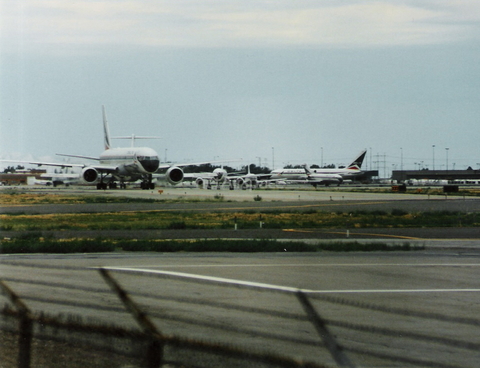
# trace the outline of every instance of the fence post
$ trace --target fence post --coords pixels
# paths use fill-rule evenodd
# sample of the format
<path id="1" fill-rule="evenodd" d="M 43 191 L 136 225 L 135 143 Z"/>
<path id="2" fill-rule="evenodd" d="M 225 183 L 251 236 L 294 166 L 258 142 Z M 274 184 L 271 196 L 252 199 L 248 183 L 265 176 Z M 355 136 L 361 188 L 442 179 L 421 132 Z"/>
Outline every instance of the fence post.
<path id="1" fill-rule="evenodd" d="M 350 361 L 343 351 L 343 348 L 338 343 L 333 336 L 329 331 L 325 323 L 316 311 L 305 294 L 301 291 L 297 291 L 296 295 L 308 317 L 310 321 L 314 326 L 318 333 L 322 339 L 326 347 L 338 365 L 341 367 L 355 368 L 354 364 Z"/>
<path id="2" fill-rule="evenodd" d="M 18 344 L 19 342 L 18 368 L 30 368 L 31 354 L 31 344 L 33 335 L 32 331 L 33 329 L 33 325 L 29 309 L 15 292 L 8 287 L 4 282 L 0 280 L 0 285 L 3 290 L 20 314 L 19 321 L 19 337 Z"/>
<path id="3" fill-rule="evenodd" d="M 30 368 L 31 356 L 31 345 L 33 334 L 33 324 L 31 320 L 27 311 L 20 311 L 21 314 L 19 324 L 20 331 L 19 332 L 19 347 L 18 368 Z"/>
<path id="4" fill-rule="evenodd" d="M 150 340 L 147 352 L 147 368 L 157 368 L 161 365 L 163 357 L 163 350 L 162 335 L 148 317 L 132 299 L 128 295 L 114 279 L 106 269 L 100 268 L 99 271 L 102 276 L 110 287 L 116 293 L 127 309 L 134 317 L 145 333 L 149 336 Z"/>

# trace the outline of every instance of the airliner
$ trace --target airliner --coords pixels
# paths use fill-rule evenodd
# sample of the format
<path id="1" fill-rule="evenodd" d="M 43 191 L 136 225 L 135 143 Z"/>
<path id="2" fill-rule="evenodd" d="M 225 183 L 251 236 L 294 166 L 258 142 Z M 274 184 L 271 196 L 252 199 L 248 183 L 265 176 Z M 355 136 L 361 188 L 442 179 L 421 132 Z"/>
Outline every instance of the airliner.
<path id="1" fill-rule="evenodd" d="M 212 189 L 212 183 L 217 185 L 217 190 L 224 184 L 228 184 L 230 190 L 235 190 L 235 184 L 240 188 L 245 190 L 249 186 L 252 188 L 257 188 L 260 184 L 259 180 L 259 176 L 250 172 L 250 166 L 252 165 L 247 165 L 247 173 L 243 175 L 237 173 L 229 174 L 223 167 L 214 169 L 212 173 L 186 174 L 186 177 L 192 178 L 199 187 L 203 187 L 206 182 L 206 189 Z"/>
<path id="2" fill-rule="evenodd" d="M 261 183 L 259 181 L 261 177 L 266 176 L 264 175 L 258 175 L 251 173 L 250 168 L 251 164 L 250 164 L 248 165 L 247 166 L 247 174 L 238 176 L 233 178 L 236 182 L 239 187 L 244 190 L 247 189 L 248 185 L 253 189 L 258 188 Z"/>
<path id="3" fill-rule="evenodd" d="M 165 174 L 155 177 L 163 179 L 174 185 L 182 182 L 184 175 L 183 171 L 179 166 L 194 165 L 192 164 L 186 164 L 173 166 L 166 164 L 160 164 L 159 156 L 156 151 L 148 147 L 134 147 L 134 143 L 135 139 L 155 139 L 159 137 L 141 137 L 133 135 L 127 138 L 132 139 L 132 147 L 111 148 L 109 129 L 104 105 L 102 107 L 105 150 L 97 157 L 83 156 L 79 155 L 57 154 L 62 156 L 86 159 L 98 162 L 94 164 L 80 164 L 27 161 L 14 161 L 17 162 L 37 165 L 54 166 L 64 168 L 80 168 L 82 173 L 70 176 L 70 180 L 76 179 L 79 184 L 85 184 L 96 185 L 97 189 L 112 189 L 117 188 L 117 181 L 121 188 L 126 188 L 126 182 L 135 182 L 141 179 L 141 189 L 155 189 L 155 184 L 153 180 L 155 172 L 160 169 L 166 169 Z M 116 137 L 122 139 L 124 139 L 128 137 Z"/>
<path id="4" fill-rule="evenodd" d="M 325 184 L 329 182 L 330 178 L 333 183 L 339 179 L 343 180 L 352 179 L 364 173 L 361 169 L 366 153 L 366 149 L 359 154 L 359 155 L 352 163 L 345 168 L 327 169 L 314 169 L 310 171 L 304 168 L 300 169 L 277 169 L 272 171 L 270 178 L 272 180 L 280 179 L 281 180 L 309 180 L 308 177 L 313 178 L 320 181 L 324 175 Z M 312 183 L 313 180 L 309 179 Z"/>
<path id="5" fill-rule="evenodd" d="M 227 177 L 228 175 L 226 170 L 222 167 L 220 168 L 216 168 L 211 172 L 195 173 L 189 174 L 185 174 L 185 178 L 194 179 L 197 186 L 202 187 L 206 184 L 206 189 L 211 189 L 212 183 L 217 185 L 218 190 L 220 186 L 227 182 Z"/>
<path id="6" fill-rule="evenodd" d="M 329 186 L 330 184 L 339 185 L 343 182 L 343 178 L 340 174 L 328 173 L 315 173 L 310 170 L 305 166 L 304 171 L 306 178 L 302 180 L 286 180 L 287 184 L 295 182 L 298 183 L 310 184 L 316 188 L 318 185 L 322 185 Z"/>

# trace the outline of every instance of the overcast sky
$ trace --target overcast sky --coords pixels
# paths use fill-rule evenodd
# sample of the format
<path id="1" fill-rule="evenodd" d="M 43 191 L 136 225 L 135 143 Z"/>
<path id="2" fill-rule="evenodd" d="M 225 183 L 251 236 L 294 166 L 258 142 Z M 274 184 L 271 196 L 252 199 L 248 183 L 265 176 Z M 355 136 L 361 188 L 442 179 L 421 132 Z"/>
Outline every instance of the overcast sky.
<path id="1" fill-rule="evenodd" d="M 244 162 L 279 167 L 285 164 L 322 163 L 347 164 L 363 149 L 368 149 L 367 168 L 394 169 L 406 169 L 418 168 L 420 163 L 429 168 L 444 169 L 448 161 L 449 169 L 479 168 L 480 161 L 480 1 L 445 0 L 417 1 L 379 1 L 225 0 L 126 1 L 0 0 L 0 158 L 64 160 L 57 153 L 98 156 L 103 149 L 101 106 L 105 105 L 112 135 L 156 135 L 164 139 L 136 142 L 156 149 L 161 158 L 175 161 L 243 158 Z M 128 145 L 127 141 L 113 141 L 116 146 Z"/>

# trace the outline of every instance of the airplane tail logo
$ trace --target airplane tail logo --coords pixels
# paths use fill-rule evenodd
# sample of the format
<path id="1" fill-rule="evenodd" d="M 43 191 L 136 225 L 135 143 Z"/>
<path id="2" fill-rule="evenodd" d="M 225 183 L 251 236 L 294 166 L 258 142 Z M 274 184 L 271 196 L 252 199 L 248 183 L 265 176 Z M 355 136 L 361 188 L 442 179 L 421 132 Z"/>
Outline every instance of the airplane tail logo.
<path id="1" fill-rule="evenodd" d="M 102 104 L 103 121 L 104 131 L 104 140 L 105 150 L 107 150 L 111 148 L 110 140 L 110 136 L 106 114 L 105 108 Z"/>
<path id="2" fill-rule="evenodd" d="M 366 150 L 365 150 L 346 168 L 351 169 L 355 169 L 360 170 L 363 163 L 364 159 L 366 155 Z"/>

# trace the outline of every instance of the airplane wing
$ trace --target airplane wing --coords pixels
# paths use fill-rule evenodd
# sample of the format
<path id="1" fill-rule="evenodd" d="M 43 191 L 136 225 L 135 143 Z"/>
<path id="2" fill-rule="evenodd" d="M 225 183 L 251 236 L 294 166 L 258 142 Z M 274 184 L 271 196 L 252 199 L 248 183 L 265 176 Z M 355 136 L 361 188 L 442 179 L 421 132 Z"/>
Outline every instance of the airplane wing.
<path id="1" fill-rule="evenodd" d="M 178 167 L 195 166 L 209 164 L 218 163 L 231 162 L 232 160 L 227 161 L 223 160 L 224 161 L 207 161 L 192 163 L 191 162 L 187 163 L 173 163 L 175 162 L 169 163 L 161 163 L 159 166 L 159 170 L 163 169 L 167 169 L 171 167 Z"/>
<path id="2" fill-rule="evenodd" d="M 203 172 L 199 173 L 184 173 L 184 179 L 194 180 L 194 179 L 198 178 L 211 179 L 215 178 L 215 174 L 211 172 Z"/>
<path id="3" fill-rule="evenodd" d="M 85 156 L 78 155 L 64 154 L 57 154 L 55 155 L 67 157 L 79 158 L 93 160 L 98 161 L 101 159 L 97 157 Z"/>
<path id="4" fill-rule="evenodd" d="M 8 160 L 0 160 L 2 162 L 6 162 L 22 164 L 28 164 L 40 166 L 52 166 L 66 168 L 75 168 L 73 167 L 83 168 L 87 166 L 88 165 L 82 164 L 62 163 L 43 162 L 39 161 L 28 161 Z"/>
<path id="5" fill-rule="evenodd" d="M 89 167 L 94 168 L 99 171 L 105 173 L 110 173 L 116 171 L 117 167 L 112 165 L 89 165 L 85 164 L 65 163 L 44 162 L 42 161 L 29 161 L 7 160 L 0 160 L 2 162 L 7 162 L 21 164 L 25 164 L 41 166 L 48 166 L 64 168 L 82 168 Z M 71 156 L 74 157 L 81 157 L 79 156 Z"/>
<path id="6" fill-rule="evenodd" d="M 178 163 L 174 162 L 166 163 L 160 163 L 159 170 L 171 168 L 169 167 L 177 167 L 196 166 L 208 164 L 223 164 L 231 162 L 238 162 L 243 160 L 241 159 L 227 159 L 225 160 L 214 160 L 198 162 Z"/>

